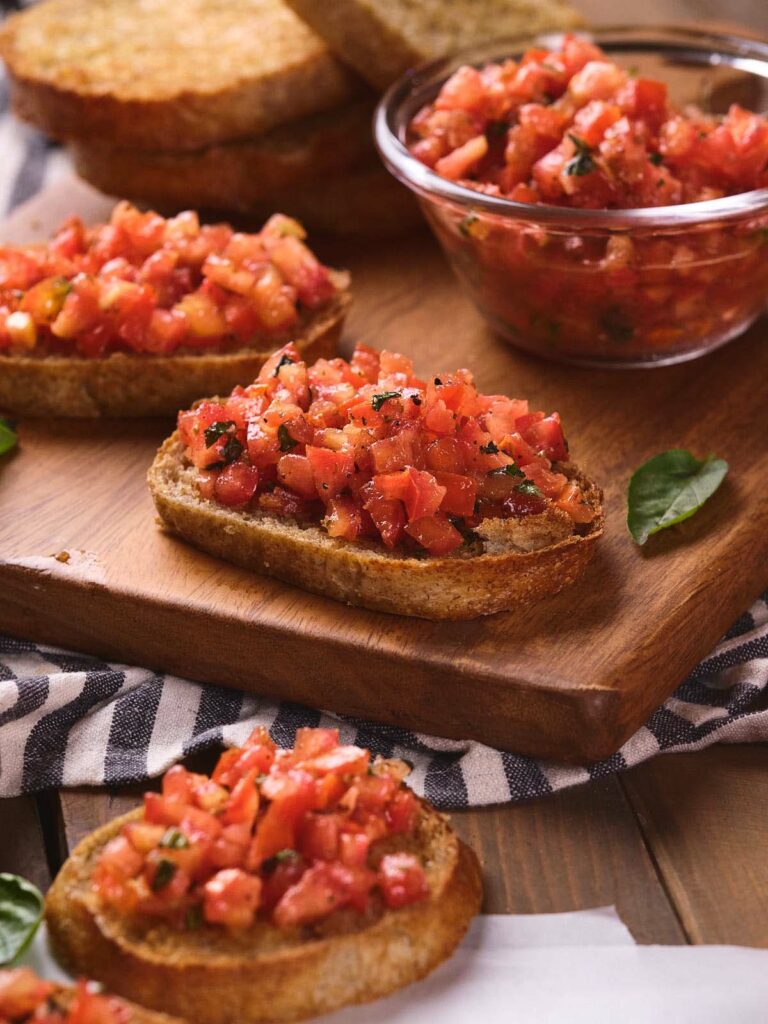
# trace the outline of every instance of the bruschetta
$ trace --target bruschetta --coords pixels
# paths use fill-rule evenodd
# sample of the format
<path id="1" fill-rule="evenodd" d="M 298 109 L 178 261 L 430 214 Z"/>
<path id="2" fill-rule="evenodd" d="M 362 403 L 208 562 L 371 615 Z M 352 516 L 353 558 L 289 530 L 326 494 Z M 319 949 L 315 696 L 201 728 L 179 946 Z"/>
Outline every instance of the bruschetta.
<path id="1" fill-rule="evenodd" d="M 76 217 L 64 224 L 46 245 L 0 249 L 0 410 L 20 415 L 53 416 L 128 416 L 171 415 L 201 395 L 250 382 L 276 347 L 291 339 L 307 361 L 333 354 L 349 302 L 348 275 L 323 266 L 304 243 L 304 232 L 299 222 L 277 214 L 256 234 L 237 233 L 227 224 L 201 225 L 195 212 L 187 211 L 169 219 L 122 202 L 115 207 L 109 223 L 88 228 Z"/>
<path id="2" fill-rule="evenodd" d="M 417 798 L 404 782 L 409 767 L 400 761 L 374 758 L 363 748 L 341 745 L 335 729 L 298 729 L 293 750 L 278 750 L 266 731 L 259 727 L 242 747 L 225 751 L 210 778 L 176 766 L 165 774 L 161 792 L 146 793 L 143 807 L 97 830 L 77 847 L 53 883 L 46 900 L 46 920 L 55 952 L 67 969 L 94 977 L 112 990 L 151 1008 L 200 1024 L 255 1024 L 291 1021 L 383 996 L 424 976 L 452 953 L 481 904 L 481 879 L 476 856 L 454 835 L 445 817 Z"/>
<path id="3" fill-rule="evenodd" d="M 90 1024 L 183 1024 L 164 1014 L 159 1014 L 114 996 L 103 993 L 100 987 L 83 979 L 70 986 L 55 983 L 39 978 L 29 966 L 0 970 L 0 1023 L 5 1024 Z"/>
<path id="4" fill-rule="evenodd" d="M 290 344 L 267 361 L 254 385 L 236 388 L 229 397 L 204 401 L 179 416 L 177 431 L 162 445 L 149 473 L 149 485 L 163 526 L 205 551 L 235 563 L 356 606 L 431 619 L 463 619 L 498 612 L 558 591 L 578 577 L 591 556 L 603 529 L 602 495 L 599 489 L 570 459 L 558 413 L 530 412 L 527 401 L 479 393 L 467 369 L 423 380 L 416 376 L 410 357 L 358 345 L 350 361 L 321 359 L 309 368 Z"/>

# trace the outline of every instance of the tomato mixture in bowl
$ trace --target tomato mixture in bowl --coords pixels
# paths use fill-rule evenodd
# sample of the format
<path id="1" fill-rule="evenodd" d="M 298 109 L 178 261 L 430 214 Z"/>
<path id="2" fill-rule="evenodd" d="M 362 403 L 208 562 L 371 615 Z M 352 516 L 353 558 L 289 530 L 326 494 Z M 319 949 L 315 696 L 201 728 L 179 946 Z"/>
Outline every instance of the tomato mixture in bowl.
<path id="1" fill-rule="evenodd" d="M 473 60 L 437 64 L 393 87 L 377 113 L 377 141 L 388 168 L 418 193 L 428 220 L 482 313 L 515 344 L 544 355 L 593 364 L 661 364 L 693 357 L 736 336 L 757 317 L 768 299 L 768 120 L 732 99 L 768 105 L 768 46 L 746 40 L 723 40 L 701 33 L 665 30 L 657 37 L 630 28 L 604 34 L 604 47 L 577 35 L 545 40 L 513 59 L 474 53 Z M 706 106 L 725 109 L 721 115 L 703 110 Z M 718 68 L 710 68 L 717 42 Z"/>
<path id="2" fill-rule="evenodd" d="M 278 749 L 265 729 L 259 726 L 242 746 L 224 751 L 211 777 L 176 766 L 165 773 L 161 793 L 146 793 L 142 818 L 125 824 L 100 855 L 94 874 L 94 887 L 104 903 L 121 913 L 160 919 L 187 930 L 206 924 L 233 930 L 249 929 L 258 918 L 284 928 L 316 924 L 345 906 L 360 912 L 402 907 L 425 899 L 430 894 L 424 868 L 415 852 L 376 848 L 381 840 L 412 836 L 421 810 L 416 796 L 402 783 L 410 768 L 400 760 L 372 759 L 368 749 L 340 744 L 338 729 L 298 729 L 294 749 Z"/>
<path id="3" fill-rule="evenodd" d="M 469 555 L 480 541 L 473 531 L 486 519 L 524 518 L 557 510 L 571 533 L 591 524 L 596 514 L 577 481 L 565 471 L 568 451 L 559 415 L 529 410 L 528 401 L 479 393 L 467 369 L 426 380 L 416 377 L 410 357 L 358 345 L 350 361 L 321 359 L 308 368 L 292 344 L 271 356 L 253 385 L 238 388 L 223 402 L 203 402 L 179 416 L 179 434 L 189 460 L 198 470 L 200 496 L 226 506 L 286 517 L 322 526 L 332 538 L 365 543 L 378 543 L 407 555 L 450 555 L 463 548 Z"/>
<path id="4" fill-rule="evenodd" d="M 88 227 L 77 217 L 67 220 L 46 245 L 0 248 L 0 355 L 45 356 L 55 354 L 94 358 L 122 352 L 146 356 L 191 352 L 235 351 L 259 342 L 272 343 L 288 338 L 304 313 L 326 305 L 338 292 L 332 276 L 304 244 L 304 230 L 297 221 L 276 213 L 256 235 L 237 232 L 227 224 L 201 225 L 196 212 L 187 211 L 168 219 L 121 202 L 114 208 L 109 223 Z"/>

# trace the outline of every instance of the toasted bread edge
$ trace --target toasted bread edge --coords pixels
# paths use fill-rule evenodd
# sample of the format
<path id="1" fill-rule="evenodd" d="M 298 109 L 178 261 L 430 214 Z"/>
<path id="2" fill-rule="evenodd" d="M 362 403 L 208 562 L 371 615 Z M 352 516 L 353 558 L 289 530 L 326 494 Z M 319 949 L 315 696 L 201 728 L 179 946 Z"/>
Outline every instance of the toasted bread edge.
<path id="1" fill-rule="evenodd" d="M 192 354 L 144 357 L 121 353 L 94 359 L 70 356 L 29 357 L 0 355 L 0 410 L 16 415 L 37 417 L 54 416 L 77 418 L 110 417 L 139 417 L 173 415 L 203 395 L 215 392 L 228 393 L 237 385 L 251 383 L 275 347 L 263 350 L 245 349 L 229 354 Z M 309 320 L 295 341 L 304 360 L 311 364 L 319 358 L 334 356 L 351 297 L 345 289 L 329 305 Z"/>

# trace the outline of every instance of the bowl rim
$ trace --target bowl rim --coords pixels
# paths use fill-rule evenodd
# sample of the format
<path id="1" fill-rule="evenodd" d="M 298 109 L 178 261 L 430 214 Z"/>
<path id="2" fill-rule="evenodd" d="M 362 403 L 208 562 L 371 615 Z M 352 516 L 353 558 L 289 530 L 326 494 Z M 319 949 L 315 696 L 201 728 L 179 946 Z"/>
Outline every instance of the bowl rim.
<path id="1" fill-rule="evenodd" d="M 553 31 L 502 39 L 423 64 L 407 72 L 388 89 L 378 104 L 373 118 L 374 138 L 379 154 L 390 173 L 422 198 L 444 202 L 473 213 L 481 212 L 500 218 L 564 226 L 572 230 L 577 227 L 623 231 L 634 228 L 687 228 L 768 213 L 768 187 L 711 200 L 657 207 L 598 210 L 525 203 L 488 195 L 443 178 L 412 155 L 402 140 L 407 121 L 402 123 L 402 110 L 418 91 L 429 85 L 440 84 L 461 64 L 482 64 L 518 54 L 532 44 L 557 45 L 566 34 L 573 34 L 601 45 L 656 47 L 662 49 L 683 45 L 699 54 L 710 54 L 706 64 L 713 66 L 729 63 L 758 77 L 768 79 L 768 41 L 758 38 L 699 29 L 692 25 L 670 23 L 658 26 L 628 25 L 608 26 L 593 30 Z M 752 69 L 758 64 L 764 67 L 763 75 Z M 715 58 L 724 55 L 732 58 L 725 62 Z"/>

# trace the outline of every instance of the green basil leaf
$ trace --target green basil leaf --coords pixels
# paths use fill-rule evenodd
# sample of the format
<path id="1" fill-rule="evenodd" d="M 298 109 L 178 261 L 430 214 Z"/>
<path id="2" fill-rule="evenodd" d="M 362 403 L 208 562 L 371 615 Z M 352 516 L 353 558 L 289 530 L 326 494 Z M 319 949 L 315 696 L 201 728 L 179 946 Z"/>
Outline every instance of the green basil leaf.
<path id="1" fill-rule="evenodd" d="M 683 521 L 691 516 L 714 494 L 728 472 L 728 462 L 711 455 L 701 462 L 687 450 L 673 449 L 653 457 L 636 470 L 629 482 L 627 523 L 629 531 L 638 544 L 643 545 L 652 534 Z"/>
<path id="2" fill-rule="evenodd" d="M 289 452 L 298 445 L 299 442 L 291 436 L 285 423 L 279 425 L 277 433 L 279 444 L 280 452 Z"/>
<path id="3" fill-rule="evenodd" d="M 371 400 L 371 405 L 374 411 L 380 411 L 383 405 L 387 400 L 401 397 L 401 393 L 396 391 L 390 391 L 374 395 Z"/>
<path id="4" fill-rule="evenodd" d="M 42 919 L 43 913 L 43 898 L 40 892 L 35 886 L 18 876 L 6 873 L 0 873 L 0 966 L 7 965 L 16 959 L 29 945 Z"/>
<path id="5" fill-rule="evenodd" d="M 11 422 L 5 419 L 0 418 L 0 455 L 5 454 L 18 444 L 18 438 L 15 429 L 15 425 Z"/>

